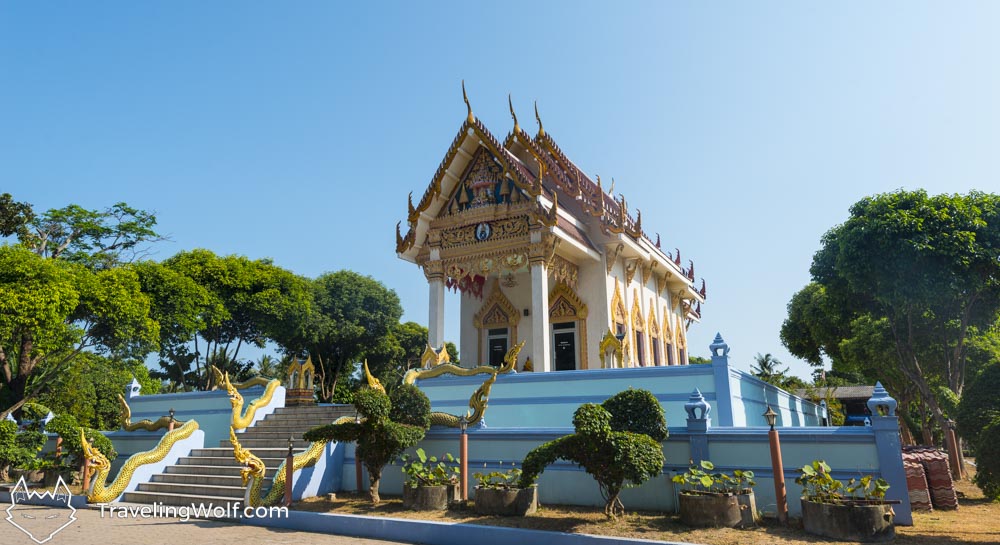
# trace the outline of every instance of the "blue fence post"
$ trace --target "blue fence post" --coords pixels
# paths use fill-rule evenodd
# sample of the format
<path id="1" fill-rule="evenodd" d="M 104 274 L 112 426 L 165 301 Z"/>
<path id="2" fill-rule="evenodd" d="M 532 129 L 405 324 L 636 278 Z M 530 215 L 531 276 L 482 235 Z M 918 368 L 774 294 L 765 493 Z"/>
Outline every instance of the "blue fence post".
<path id="1" fill-rule="evenodd" d="M 710 346 L 712 367 L 716 391 L 716 400 L 718 407 L 718 420 L 720 425 L 731 427 L 735 424 L 732 405 L 732 395 L 730 379 L 729 354 L 730 349 L 721 336 L 719 332 Z"/>
<path id="2" fill-rule="evenodd" d="M 684 406 L 687 416 L 687 427 L 689 435 L 691 458 L 695 464 L 703 460 L 709 460 L 709 453 L 707 433 L 708 429 L 711 425 L 711 407 L 697 388 L 692 393 L 688 401 Z"/>
<path id="3" fill-rule="evenodd" d="M 913 523 L 905 471 L 903 464 L 898 418 L 895 414 L 897 403 L 888 393 L 878 381 L 871 397 L 866 404 L 871 412 L 871 427 L 874 434 L 879 466 L 882 477 L 891 484 L 886 495 L 887 499 L 900 500 L 901 504 L 893 507 L 896 515 L 895 523 L 903 525 L 912 525 Z"/>

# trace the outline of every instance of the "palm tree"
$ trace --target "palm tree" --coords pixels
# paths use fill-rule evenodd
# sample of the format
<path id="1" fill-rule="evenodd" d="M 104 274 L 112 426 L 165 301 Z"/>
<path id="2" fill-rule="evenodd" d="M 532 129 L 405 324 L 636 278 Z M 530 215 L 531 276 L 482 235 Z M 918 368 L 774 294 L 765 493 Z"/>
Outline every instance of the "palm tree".
<path id="1" fill-rule="evenodd" d="M 266 354 L 261 356 L 257 362 L 255 371 L 257 376 L 270 379 L 280 378 L 280 365 L 278 360 L 272 356 Z"/>
<path id="2" fill-rule="evenodd" d="M 787 367 L 783 370 L 778 370 L 778 366 L 782 363 L 769 353 L 762 355 L 759 353 L 755 356 L 756 365 L 751 367 L 752 374 L 757 378 L 767 383 L 782 387 L 786 379 L 786 375 L 790 369 Z"/>

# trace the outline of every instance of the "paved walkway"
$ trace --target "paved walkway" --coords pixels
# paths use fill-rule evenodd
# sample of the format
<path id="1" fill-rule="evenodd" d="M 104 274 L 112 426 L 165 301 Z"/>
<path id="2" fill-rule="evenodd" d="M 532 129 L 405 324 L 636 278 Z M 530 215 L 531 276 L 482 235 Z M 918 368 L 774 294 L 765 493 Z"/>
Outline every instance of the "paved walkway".
<path id="1" fill-rule="evenodd" d="M 191 519 L 186 522 L 179 519 L 159 518 L 111 518 L 106 512 L 103 519 L 99 510 L 91 509 L 77 509 L 76 515 L 77 520 L 54 535 L 45 545 L 211 545 L 218 544 L 249 545 L 258 543 L 300 545 L 393 545 L 397 542 L 374 540 L 259 527 L 209 520 Z M 35 537 L 40 541 L 45 539 L 51 531 L 65 523 L 66 519 L 61 519 L 60 513 L 69 513 L 66 509 L 46 509 L 46 512 L 29 512 L 30 519 L 24 516 L 25 512 L 14 511 L 14 521 L 21 520 L 20 525 L 35 532 Z M 33 545 L 37 543 L 8 521 L 4 506 L 0 505 L 0 545 Z"/>

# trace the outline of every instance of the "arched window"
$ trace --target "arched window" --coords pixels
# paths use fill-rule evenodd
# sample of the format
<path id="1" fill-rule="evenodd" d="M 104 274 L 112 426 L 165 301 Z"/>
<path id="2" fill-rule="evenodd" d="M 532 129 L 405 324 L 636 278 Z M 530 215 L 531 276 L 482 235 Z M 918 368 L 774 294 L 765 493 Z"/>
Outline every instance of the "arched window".
<path id="1" fill-rule="evenodd" d="M 517 341 L 517 326 L 520 316 L 517 310 L 503 293 L 500 287 L 498 278 L 494 278 L 490 294 L 483 303 L 480 310 L 474 317 L 473 322 L 478 331 L 478 339 L 479 343 L 478 352 L 480 360 L 494 366 L 501 366 L 507 352 Z"/>
<path id="2" fill-rule="evenodd" d="M 566 283 L 558 282 L 550 293 L 549 298 L 550 303 L 549 314 L 551 332 L 552 360 L 554 370 L 571 370 L 587 368 L 587 351 L 586 320 L 588 312 L 587 307 L 573 290 Z"/>
<path id="3" fill-rule="evenodd" d="M 650 343 L 650 358 L 653 366 L 661 366 L 663 361 L 661 355 L 660 329 L 656 318 L 655 309 L 655 301 L 650 298 L 649 311 L 647 322 L 649 331 Z"/>
<path id="4" fill-rule="evenodd" d="M 632 317 L 632 323 L 635 339 L 635 360 L 637 365 L 641 367 L 646 365 L 646 340 L 645 325 L 639 303 L 638 291 L 634 290 Z"/>

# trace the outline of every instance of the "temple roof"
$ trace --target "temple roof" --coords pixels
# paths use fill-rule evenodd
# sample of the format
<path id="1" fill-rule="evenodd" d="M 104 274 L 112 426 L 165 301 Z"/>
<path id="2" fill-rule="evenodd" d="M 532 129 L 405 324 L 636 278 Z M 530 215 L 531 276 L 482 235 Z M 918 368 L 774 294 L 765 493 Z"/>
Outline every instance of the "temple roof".
<path id="1" fill-rule="evenodd" d="M 544 129 L 536 112 L 539 129 L 534 137 L 529 136 L 519 125 L 511 106 L 514 127 L 502 143 L 474 116 L 467 100 L 468 114 L 419 202 L 415 205 L 409 200 L 407 221 L 408 229 L 404 237 L 397 224 L 397 254 L 412 262 L 425 244 L 430 222 L 439 216 L 456 190 L 479 148 L 485 148 L 503 170 L 503 176 L 511 180 L 518 190 L 556 220 L 548 225 L 558 228 L 586 248 L 595 249 L 594 237 L 599 231 L 602 244 L 613 244 L 616 240 L 629 241 L 649 254 L 656 254 L 688 287 L 684 290 L 700 302 L 705 298 L 704 281 L 701 290 L 694 289 L 694 264 L 684 268 L 679 249 L 676 253 L 662 251 L 659 234 L 653 240 L 643 230 L 641 212 L 630 213 L 624 195 L 619 200 L 604 190 L 600 177 L 595 181 L 585 173 L 564 153 L 550 133 Z"/>

